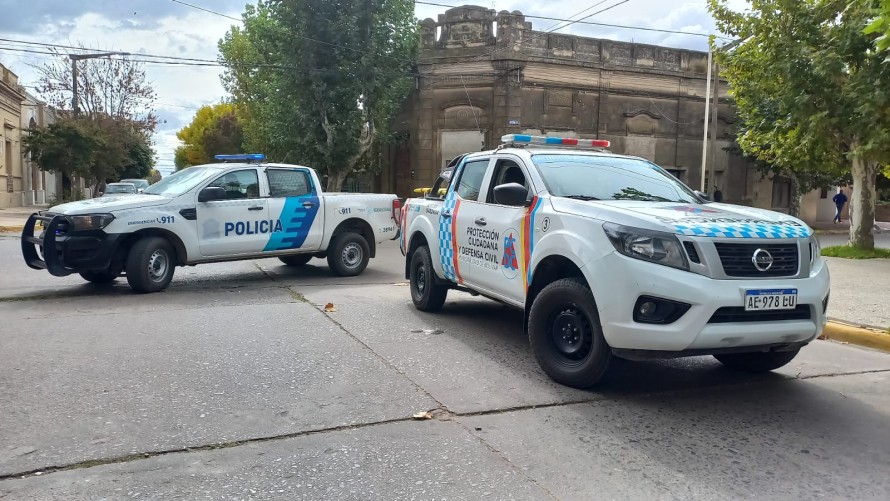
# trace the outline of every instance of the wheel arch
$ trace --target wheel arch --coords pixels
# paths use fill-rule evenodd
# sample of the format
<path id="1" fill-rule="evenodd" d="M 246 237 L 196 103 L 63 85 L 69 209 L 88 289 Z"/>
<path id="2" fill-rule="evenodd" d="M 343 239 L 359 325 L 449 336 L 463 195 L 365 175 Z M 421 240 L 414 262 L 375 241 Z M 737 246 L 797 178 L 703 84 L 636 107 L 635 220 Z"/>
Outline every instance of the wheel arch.
<path id="1" fill-rule="evenodd" d="M 577 278 L 590 288 L 590 285 L 579 266 L 571 259 L 563 255 L 553 254 L 543 258 L 538 262 L 533 271 L 532 277 L 527 290 L 524 311 L 524 328 L 527 335 L 528 327 L 528 319 L 531 306 L 539 293 L 548 285 L 557 280 L 568 278 Z"/>
<path id="2" fill-rule="evenodd" d="M 328 245 L 329 248 L 331 242 L 340 235 L 344 233 L 351 232 L 361 234 L 365 239 L 368 244 L 371 258 L 376 257 L 376 241 L 373 230 L 368 222 L 359 218 L 349 218 L 339 223 L 332 233 Z"/>
<path id="3" fill-rule="evenodd" d="M 410 267 L 411 257 L 416 249 L 424 245 L 429 247 L 429 243 L 422 231 L 415 231 L 411 236 L 406 250 L 405 269 L 405 278 L 410 279 Z"/>
<path id="4" fill-rule="evenodd" d="M 128 253 L 131 246 L 137 241 L 147 237 L 157 237 L 164 238 L 173 246 L 176 253 L 176 263 L 179 265 L 185 265 L 188 260 L 188 256 L 186 247 L 181 239 L 174 233 L 168 230 L 160 228 L 145 228 L 131 234 L 119 245 L 118 250 Z"/>

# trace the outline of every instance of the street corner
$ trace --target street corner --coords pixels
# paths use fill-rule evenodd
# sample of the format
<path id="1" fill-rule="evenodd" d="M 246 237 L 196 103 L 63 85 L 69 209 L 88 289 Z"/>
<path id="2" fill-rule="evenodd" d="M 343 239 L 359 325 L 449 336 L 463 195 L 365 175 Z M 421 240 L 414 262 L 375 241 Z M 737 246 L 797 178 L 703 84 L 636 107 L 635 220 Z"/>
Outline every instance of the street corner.
<path id="1" fill-rule="evenodd" d="M 829 321 L 819 339 L 827 339 L 883 351 L 890 353 L 890 329 L 880 330 L 875 328 L 855 325 L 834 321 Z"/>

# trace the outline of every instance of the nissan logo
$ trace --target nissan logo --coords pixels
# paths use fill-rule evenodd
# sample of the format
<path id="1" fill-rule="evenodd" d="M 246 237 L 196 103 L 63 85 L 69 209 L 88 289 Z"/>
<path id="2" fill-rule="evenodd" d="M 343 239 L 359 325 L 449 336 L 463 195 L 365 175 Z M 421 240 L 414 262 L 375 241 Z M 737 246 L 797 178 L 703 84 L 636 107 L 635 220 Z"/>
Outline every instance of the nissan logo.
<path id="1" fill-rule="evenodd" d="M 752 262 L 755 268 L 761 272 L 765 272 L 771 268 L 774 262 L 774 260 L 772 256 L 767 250 L 758 248 L 754 252 L 752 258 Z"/>

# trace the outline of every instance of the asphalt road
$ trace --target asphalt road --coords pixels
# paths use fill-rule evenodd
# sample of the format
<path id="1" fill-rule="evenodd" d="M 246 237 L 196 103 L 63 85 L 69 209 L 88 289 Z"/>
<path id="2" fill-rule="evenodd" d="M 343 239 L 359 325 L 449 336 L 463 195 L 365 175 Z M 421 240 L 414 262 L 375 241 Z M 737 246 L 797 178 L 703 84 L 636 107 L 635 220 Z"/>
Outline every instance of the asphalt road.
<path id="1" fill-rule="evenodd" d="M 364 275 L 353 279 L 334 279 L 321 259 L 301 269 L 284 268 L 276 259 L 181 268 L 168 291 L 149 295 L 131 294 L 125 282 L 105 287 L 84 284 L 79 277 L 56 278 L 23 266 L 17 238 L 0 236 L 0 498 L 17 499 L 474 499 L 485 497 L 500 499 L 885 499 L 890 491 L 890 356 L 826 341 L 815 342 L 788 366 L 774 374 L 750 376 L 726 370 L 710 358 L 614 365 L 604 385 L 595 391 L 578 391 L 552 383 L 537 367 L 521 332 L 521 313 L 489 301 L 453 292 L 442 314 L 424 314 L 413 309 L 402 276 L 403 262 L 394 243 L 386 244 Z M 433 419 L 415 422 L 410 415 L 432 409 Z M 325 303 L 333 303 L 336 311 L 323 312 Z"/>

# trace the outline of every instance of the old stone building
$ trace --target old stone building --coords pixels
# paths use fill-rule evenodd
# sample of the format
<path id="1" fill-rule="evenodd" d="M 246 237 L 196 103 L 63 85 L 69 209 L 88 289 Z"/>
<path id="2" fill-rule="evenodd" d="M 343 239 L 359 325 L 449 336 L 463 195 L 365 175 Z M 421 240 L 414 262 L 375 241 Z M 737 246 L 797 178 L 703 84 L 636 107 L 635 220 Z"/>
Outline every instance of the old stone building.
<path id="1" fill-rule="evenodd" d="M 520 133 L 560 135 L 611 140 L 613 152 L 640 156 L 663 166 L 695 189 L 701 188 L 707 64 L 707 53 L 535 31 L 520 12 L 499 12 L 481 7 L 465 6 L 448 10 L 435 21 L 428 18 L 421 23 L 421 42 L 415 91 L 411 94 L 396 127 L 403 132 L 403 144 L 392 153 L 394 167 L 383 170 L 379 188 L 410 197 L 414 188 L 430 185 L 448 160 L 461 153 L 497 147 L 503 134 Z M 725 81 L 720 84 L 715 143 L 711 147 L 716 184 L 728 202 L 771 207 L 788 203 L 780 195 L 774 200 L 771 182 L 761 183 L 751 168 L 740 158 L 723 150 L 733 142 L 732 125 L 735 120 Z M 714 189 L 708 173 L 709 188 Z"/>
<path id="2" fill-rule="evenodd" d="M 24 180 L 21 147 L 21 133 L 20 129 L 21 107 L 24 97 L 18 85 L 18 77 L 0 63 L 0 208 L 7 207 L 16 207 L 22 205 L 22 193 Z"/>

